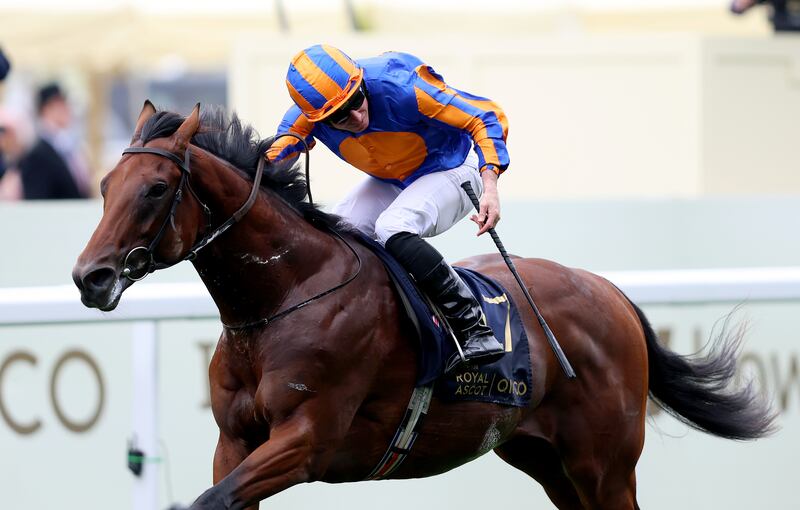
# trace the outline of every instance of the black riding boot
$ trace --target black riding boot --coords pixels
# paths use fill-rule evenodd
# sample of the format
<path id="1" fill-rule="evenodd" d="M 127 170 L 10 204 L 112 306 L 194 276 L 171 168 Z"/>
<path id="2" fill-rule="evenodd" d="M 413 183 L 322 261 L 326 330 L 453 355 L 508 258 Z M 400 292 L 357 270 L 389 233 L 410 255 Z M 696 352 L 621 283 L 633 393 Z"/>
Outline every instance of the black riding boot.
<path id="1" fill-rule="evenodd" d="M 429 295 L 440 308 L 454 330 L 461 344 L 465 360 L 479 364 L 484 364 L 496 361 L 504 354 L 505 350 L 503 346 L 495 337 L 491 329 L 486 323 L 482 309 L 470 290 L 457 274 L 443 259 L 436 267 L 418 281 L 423 290 Z M 460 360 L 455 357 L 447 362 L 447 371 L 451 370 Z"/>
<path id="2" fill-rule="evenodd" d="M 505 352 L 503 345 L 498 341 L 486 323 L 481 307 L 467 286 L 458 275 L 445 261 L 436 249 L 416 235 L 408 233 L 400 233 L 391 237 L 386 244 L 387 249 L 415 278 L 420 286 L 442 311 L 448 322 L 456 332 L 456 336 L 462 348 L 466 361 L 481 364 L 497 361 Z M 452 370 L 461 360 L 457 354 L 447 362 L 446 371 Z"/>

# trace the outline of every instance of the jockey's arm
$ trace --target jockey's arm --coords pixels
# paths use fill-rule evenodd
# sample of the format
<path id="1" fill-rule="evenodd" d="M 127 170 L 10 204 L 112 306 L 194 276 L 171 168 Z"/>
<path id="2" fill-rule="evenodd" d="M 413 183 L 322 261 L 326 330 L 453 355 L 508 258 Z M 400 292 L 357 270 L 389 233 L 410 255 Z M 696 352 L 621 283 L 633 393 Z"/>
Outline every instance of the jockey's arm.
<path id="1" fill-rule="evenodd" d="M 499 198 L 497 188 L 497 177 L 508 168 L 509 160 L 506 144 L 508 129 L 507 119 L 502 109 L 493 101 L 466 93 L 450 87 L 430 67 L 424 65 L 417 67 L 417 79 L 415 85 L 417 104 L 422 118 L 444 123 L 466 132 L 472 137 L 479 160 L 479 167 L 485 191 L 481 197 L 479 213 L 470 218 L 480 226 L 478 236 L 495 227 L 500 218 Z"/>
<path id="2" fill-rule="evenodd" d="M 497 225 L 500 219 L 500 211 L 499 196 L 497 188 L 498 175 L 494 171 L 484 170 L 481 174 L 484 190 L 480 200 L 480 212 L 471 216 L 471 220 L 478 224 L 479 228 L 477 235 L 481 235 Z"/>
<path id="3" fill-rule="evenodd" d="M 291 133 L 303 138 L 310 149 L 316 144 L 315 140 L 311 134 L 314 128 L 314 124 L 306 119 L 299 108 L 293 105 L 284 116 L 278 127 L 276 139 L 267 151 L 265 155 L 266 159 L 273 163 L 284 161 L 291 161 L 297 158 L 304 150 L 303 144 L 296 138 L 292 136 L 279 136 L 283 134 Z"/>

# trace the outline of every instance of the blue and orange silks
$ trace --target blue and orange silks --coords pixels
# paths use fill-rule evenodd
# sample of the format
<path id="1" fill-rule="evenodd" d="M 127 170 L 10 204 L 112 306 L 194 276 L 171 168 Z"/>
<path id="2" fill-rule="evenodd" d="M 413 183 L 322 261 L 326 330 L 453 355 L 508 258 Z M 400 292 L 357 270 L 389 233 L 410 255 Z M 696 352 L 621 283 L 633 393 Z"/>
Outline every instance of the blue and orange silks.
<path id="1" fill-rule="evenodd" d="M 290 132 L 303 137 L 311 148 L 317 138 L 342 159 L 371 176 L 404 188 L 423 175 L 460 166 L 466 158 L 474 142 L 480 169 L 493 165 L 502 173 L 509 163 L 506 141 L 508 127 L 505 114 L 494 101 L 466 93 L 448 86 L 439 75 L 417 58 L 409 54 L 390 52 L 377 57 L 354 61 L 363 74 L 360 78 L 368 92 L 369 124 L 367 130 L 357 133 L 338 130 L 323 122 L 314 122 L 303 112 L 317 110 L 328 102 L 342 104 L 353 91 L 342 86 L 344 74 L 335 79 L 336 88 L 329 83 L 324 87 L 317 104 L 304 105 L 303 111 L 296 103 L 289 109 L 278 128 L 278 134 Z M 277 139 L 268 152 L 269 160 L 277 161 L 298 156 L 302 144 L 290 137 Z"/>

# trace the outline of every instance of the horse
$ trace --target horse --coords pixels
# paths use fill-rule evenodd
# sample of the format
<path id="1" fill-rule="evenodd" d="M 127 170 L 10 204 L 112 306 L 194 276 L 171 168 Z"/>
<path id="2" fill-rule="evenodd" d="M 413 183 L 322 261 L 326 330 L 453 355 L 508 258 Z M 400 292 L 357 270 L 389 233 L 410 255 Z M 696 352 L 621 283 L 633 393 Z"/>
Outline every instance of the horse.
<path id="1" fill-rule="evenodd" d="M 258 509 L 259 502 L 300 482 L 350 482 L 364 480 L 383 456 L 404 414 L 415 384 L 416 332 L 384 267 L 372 251 L 354 240 L 355 231 L 339 218 L 324 212 L 310 201 L 307 178 L 297 164 L 263 162 L 272 139 L 259 139 L 254 130 L 221 108 L 202 110 L 198 104 L 188 117 L 157 109 L 147 100 L 138 118 L 131 144 L 115 167 L 102 179 L 103 215 L 72 271 L 84 305 L 106 311 L 115 309 L 125 289 L 148 273 L 190 259 L 217 306 L 223 327 L 209 369 L 212 411 L 220 432 L 213 460 L 213 485 L 196 499 L 190 509 Z M 564 377 L 531 310 L 519 309 L 529 345 L 533 384 L 529 406 L 522 408 L 479 402 L 445 402 L 434 396 L 412 451 L 390 478 L 404 479 L 440 474 L 493 450 L 503 460 L 539 482 L 557 509 L 637 509 L 635 468 L 643 447 L 647 397 L 693 428 L 724 438 L 747 441 L 773 432 L 776 415 L 750 384 L 734 385 L 740 334 L 727 331 L 715 339 L 707 355 L 681 356 L 661 346 L 644 313 L 613 284 L 598 275 L 545 260 L 516 257 L 515 264 L 524 281 L 534 284 L 539 306 L 579 375 L 573 380 Z M 499 255 L 480 255 L 458 263 L 492 277 L 506 287 L 515 303 L 525 303 L 525 297 Z"/>

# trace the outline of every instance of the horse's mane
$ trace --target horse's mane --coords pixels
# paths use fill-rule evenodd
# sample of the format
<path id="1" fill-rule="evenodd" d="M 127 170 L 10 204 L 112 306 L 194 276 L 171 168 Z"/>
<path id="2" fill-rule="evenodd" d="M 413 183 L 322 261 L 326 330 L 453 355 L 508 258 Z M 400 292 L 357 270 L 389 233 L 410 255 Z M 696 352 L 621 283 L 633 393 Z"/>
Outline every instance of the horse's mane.
<path id="1" fill-rule="evenodd" d="M 228 162 L 245 173 L 252 179 L 255 175 L 258 162 L 272 143 L 275 137 L 261 139 L 253 127 L 242 123 L 236 113 L 228 114 L 224 108 L 219 106 L 212 106 L 203 109 L 200 118 L 200 127 L 191 140 L 193 144 Z M 293 160 L 276 163 L 267 163 L 264 169 L 261 186 L 275 192 L 302 215 L 306 220 L 317 226 L 324 226 L 337 231 L 348 231 L 353 229 L 338 216 L 324 212 L 317 206 L 304 201 L 307 193 L 307 185 L 303 168 Z M 151 140 L 172 135 L 186 118 L 170 111 L 158 111 L 145 122 L 141 132 L 142 144 Z"/>

